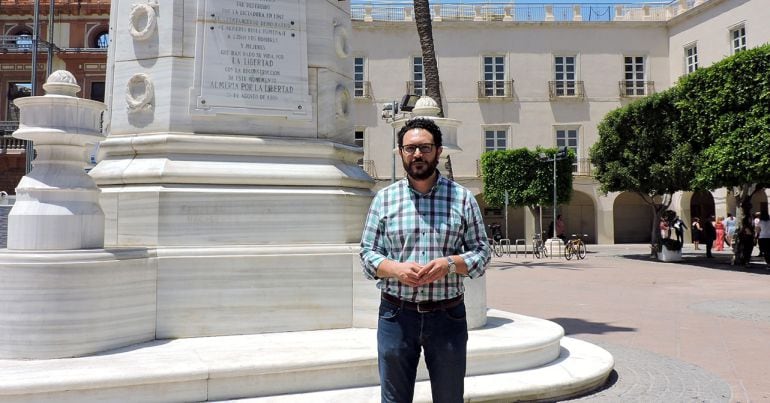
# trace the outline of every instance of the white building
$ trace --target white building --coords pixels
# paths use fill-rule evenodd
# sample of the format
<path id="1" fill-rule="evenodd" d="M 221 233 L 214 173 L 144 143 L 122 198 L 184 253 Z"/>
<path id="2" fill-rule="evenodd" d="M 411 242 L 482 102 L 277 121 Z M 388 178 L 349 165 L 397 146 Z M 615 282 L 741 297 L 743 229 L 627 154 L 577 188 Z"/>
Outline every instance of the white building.
<path id="1" fill-rule="evenodd" d="M 597 139 L 597 126 L 606 113 L 641 96 L 669 88 L 680 77 L 741 50 L 770 42 L 770 8 L 767 0 L 679 0 L 667 4 L 631 5 L 500 5 L 433 5 L 433 30 L 446 117 L 462 120 L 456 139 L 462 151 L 451 156 L 455 179 L 474 192 L 485 211 L 485 221 L 504 223 L 501 209 L 484 208 L 479 163 L 480 156 L 485 150 L 565 146 L 575 149 L 578 159 L 575 169 L 574 192 L 570 205 L 558 206 L 566 221 L 568 233 L 587 233 L 589 242 L 602 243 L 646 242 L 650 239 L 652 212 L 639 196 L 629 193 L 602 194 L 592 176 L 588 150 Z M 373 5 L 352 5 L 353 33 L 351 42 L 355 63 L 354 113 L 356 138 L 364 148 L 364 168 L 384 186 L 390 183 L 392 158 L 392 126 L 381 118 L 382 107 L 408 93 L 420 94 L 424 87 L 421 52 L 411 6 Z M 712 192 L 686 192 L 675 195 L 671 208 L 687 221 L 696 216 L 723 215 L 735 211 L 734 201 L 723 188 Z M 526 208 L 508 210 L 508 237 L 530 239 L 535 230 L 535 218 Z M 754 210 L 767 206 L 766 194 L 754 198 Z M 551 221 L 550 207 L 543 210 L 545 224 Z M 396 162 L 396 177 L 404 176 L 400 162 Z"/>

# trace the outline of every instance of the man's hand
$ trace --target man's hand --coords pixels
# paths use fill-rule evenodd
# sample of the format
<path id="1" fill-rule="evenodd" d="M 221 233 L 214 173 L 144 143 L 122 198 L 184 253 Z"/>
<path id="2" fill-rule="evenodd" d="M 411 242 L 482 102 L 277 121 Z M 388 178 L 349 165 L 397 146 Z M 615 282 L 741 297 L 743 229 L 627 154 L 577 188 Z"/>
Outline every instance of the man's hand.
<path id="1" fill-rule="evenodd" d="M 427 264 L 418 272 L 419 278 L 419 285 L 423 285 L 428 284 L 445 277 L 449 274 L 448 260 L 442 257 L 431 261 Z"/>
<path id="2" fill-rule="evenodd" d="M 394 268 L 395 276 L 399 281 L 409 286 L 414 287 L 422 285 L 419 273 L 424 268 L 418 264 L 414 262 L 405 262 L 396 264 Z"/>

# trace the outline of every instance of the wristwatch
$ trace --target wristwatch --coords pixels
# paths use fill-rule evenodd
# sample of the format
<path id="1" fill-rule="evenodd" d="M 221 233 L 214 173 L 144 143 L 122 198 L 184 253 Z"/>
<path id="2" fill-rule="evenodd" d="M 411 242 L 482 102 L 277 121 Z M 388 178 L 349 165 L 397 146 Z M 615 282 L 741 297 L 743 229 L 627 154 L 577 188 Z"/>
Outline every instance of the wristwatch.
<path id="1" fill-rule="evenodd" d="M 451 256 L 450 256 L 446 258 L 448 262 L 448 267 L 450 275 L 451 274 L 456 274 L 456 265 L 454 261 Z"/>

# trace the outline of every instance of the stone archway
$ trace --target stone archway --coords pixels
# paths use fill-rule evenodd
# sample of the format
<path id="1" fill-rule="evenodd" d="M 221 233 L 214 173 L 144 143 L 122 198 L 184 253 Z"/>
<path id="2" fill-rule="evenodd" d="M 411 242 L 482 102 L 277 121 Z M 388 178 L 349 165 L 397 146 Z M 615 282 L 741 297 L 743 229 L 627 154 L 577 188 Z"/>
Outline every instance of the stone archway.
<path id="1" fill-rule="evenodd" d="M 768 205 L 768 198 L 765 189 L 759 189 L 752 195 L 751 200 L 752 206 L 751 208 L 752 214 L 756 212 L 767 211 Z"/>
<path id="2" fill-rule="evenodd" d="M 690 221 L 695 217 L 699 217 L 702 222 L 715 214 L 715 204 L 713 195 L 708 191 L 704 191 L 700 190 L 693 193 L 690 199 Z"/>
<path id="3" fill-rule="evenodd" d="M 567 238 L 572 234 L 585 234 L 588 236 L 584 240 L 588 243 L 597 244 L 596 215 L 596 207 L 594 202 L 588 194 L 578 191 L 573 190 L 572 197 L 568 205 L 563 205 L 561 209 L 565 224 Z"/>
<path id="4" fill-rule="evenodd" d="M 640 195 L 630 192 L 623 192 L 615 198 L 613 209 L 614 243 L 647 243 L 651 242 L 652 221 L 654 217 L 654 213 L 652 208 Z"/>

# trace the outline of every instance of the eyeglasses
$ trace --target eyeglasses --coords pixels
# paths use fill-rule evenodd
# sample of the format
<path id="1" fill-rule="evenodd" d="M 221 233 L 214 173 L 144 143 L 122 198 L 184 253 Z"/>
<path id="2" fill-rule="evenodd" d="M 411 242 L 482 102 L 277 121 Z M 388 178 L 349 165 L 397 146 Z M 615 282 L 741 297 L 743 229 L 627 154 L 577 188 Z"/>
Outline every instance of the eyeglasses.
<path id="1" fill-rule="evenodd" d="M 418 149 L 423 154 L 427 154 L 433 151 L 435 145 L 431 143 L 425 143 L 427 144 L 411 145 L 402 146 L 401 149 L 408 154 L 413 155 Z"/>

